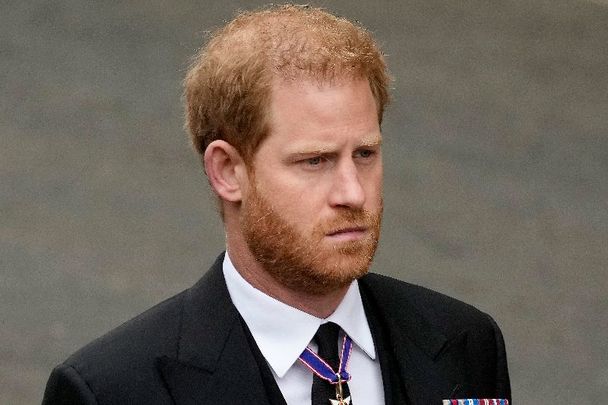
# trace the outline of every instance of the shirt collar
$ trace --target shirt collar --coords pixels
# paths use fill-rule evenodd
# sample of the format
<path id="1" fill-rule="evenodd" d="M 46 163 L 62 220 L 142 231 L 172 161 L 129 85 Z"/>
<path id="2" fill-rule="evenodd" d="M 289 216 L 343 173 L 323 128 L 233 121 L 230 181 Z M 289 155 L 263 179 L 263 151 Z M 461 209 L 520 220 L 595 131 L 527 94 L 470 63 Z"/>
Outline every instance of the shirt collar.
<path id="1" fill-rule="evenodd" d="M 237 271 L 226 252 L 223 263 L 223 271 L 229 293 L 233 303 L 247 324 L 261 352 L 280 379 L 297 360 L 299 356 L 310 342 L 321 324 L 331 321 L 337 324 L 344 330 L 357 346 L 363 350 L 371 359 L 375 359 L 376 355 L 372 337 L 362 303 L 357 281 L 353 281 L 342 301 L 334 312 L 326 319 L 319 318 L 292 307 L 265 294 L 248 283 Z"/>

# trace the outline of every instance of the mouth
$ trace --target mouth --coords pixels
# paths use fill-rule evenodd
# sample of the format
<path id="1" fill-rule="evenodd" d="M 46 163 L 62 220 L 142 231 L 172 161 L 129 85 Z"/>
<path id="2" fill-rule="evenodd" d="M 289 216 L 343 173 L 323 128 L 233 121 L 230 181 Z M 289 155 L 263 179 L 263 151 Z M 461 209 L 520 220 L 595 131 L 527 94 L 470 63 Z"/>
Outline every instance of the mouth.
<path id="1" fill-rule="evenodd" d="M 345 241 L 358 240 L 364 238 L 368 232 L 368 228 L 363 226 L 347 226 L 349 227 L 340 228 L 329 232 L 325 235 L 335 241 Z"/>

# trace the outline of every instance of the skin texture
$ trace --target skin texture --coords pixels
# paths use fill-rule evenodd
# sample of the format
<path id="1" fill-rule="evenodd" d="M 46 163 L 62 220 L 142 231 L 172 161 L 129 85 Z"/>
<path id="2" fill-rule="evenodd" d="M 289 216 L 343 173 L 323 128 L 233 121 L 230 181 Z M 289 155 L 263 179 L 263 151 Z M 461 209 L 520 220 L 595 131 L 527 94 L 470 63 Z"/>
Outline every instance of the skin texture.
<path id="1" fill-rule="evenodd" d="M 223 201 L 228 251 L 236 267 L 245 279 L 258 289 L 290 305 L 317 316 L 325 317 L 332 313 L 343 297 L 351 281 L 367 272 L 377 244 L 382 210 L 382 169 L 381 138 L 376 105 L 367 80 L 349 79 L 324 83 L 311 80 L 277 81 L 273 83 L 269 118 L 270 133 L 255 153 L 251 167 L 247 166 L 236 150 L 225 141 L 213 141 L 205 151 L 205 166 L 212 186 Z"/>

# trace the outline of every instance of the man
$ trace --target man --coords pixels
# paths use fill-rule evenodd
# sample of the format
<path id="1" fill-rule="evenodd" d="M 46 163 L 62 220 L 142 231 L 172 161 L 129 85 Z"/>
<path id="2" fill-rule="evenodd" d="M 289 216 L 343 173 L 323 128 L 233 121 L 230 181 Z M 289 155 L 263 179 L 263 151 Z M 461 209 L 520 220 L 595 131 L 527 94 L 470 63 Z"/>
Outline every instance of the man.
<path id="1" fill-rule="evenodd" d="M 491 318 L 467 305 L 434 292 L 385 277 L 366 274 L 378 243 L 382 210 L 382 138 L 380 126 L 388 95 L 388 77 L 383 57 L 367 30 L 317 8 L 283 5 L 241 15 L 217 32 L 197 57 L 185 81 L 188 126 L 212 188 L 218 198 L 226 234 L 227 250 L 195 286 L 160 304 L 80 350 L 51 373 L 43 403 L 96 404 L 140 403 L 145 404 L 431 404 L 454 398 L 510 398 L 510 387 L 502 335 Z"/>

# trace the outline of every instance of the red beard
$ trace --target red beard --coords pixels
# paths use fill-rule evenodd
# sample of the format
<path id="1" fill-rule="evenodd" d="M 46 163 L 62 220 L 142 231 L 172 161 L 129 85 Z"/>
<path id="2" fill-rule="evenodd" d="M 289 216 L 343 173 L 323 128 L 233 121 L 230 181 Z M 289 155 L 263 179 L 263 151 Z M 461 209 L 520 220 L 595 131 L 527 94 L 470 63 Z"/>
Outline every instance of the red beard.
<path id="1" fill-rule="evenodd" d="M 243 205 L 243 214 L 241 218 L 241 228 L 248 246 L 254 257 L 273 278 L 286 287 L 292 290 L 314 295 L 323 295 L 349 285 L 352 281 L 361 277 L 367 273 L 378 244 L 382 211 L 382 202 L 378 211 L 373 213 L 364 210 L 345 207 L 338 210 L 335 218 L 315 226 L 311 234 L 307 235 L 301 233 L 276 212 L 254 185 L 247 203 Z M 363 227 L 367 229 L 367 237 L 357 240 L 331 242 L 327 240 L 326 235 L 333 231 L 352 227 Z"/>

